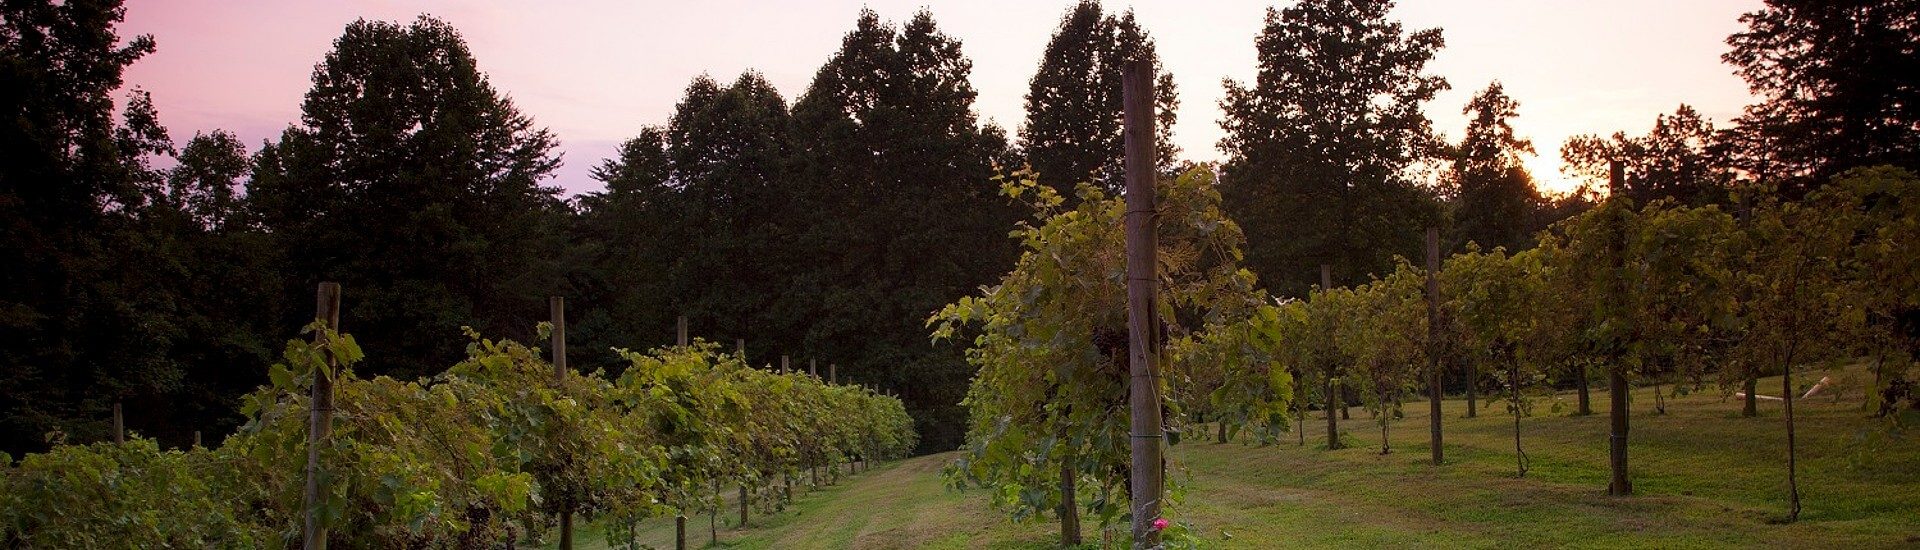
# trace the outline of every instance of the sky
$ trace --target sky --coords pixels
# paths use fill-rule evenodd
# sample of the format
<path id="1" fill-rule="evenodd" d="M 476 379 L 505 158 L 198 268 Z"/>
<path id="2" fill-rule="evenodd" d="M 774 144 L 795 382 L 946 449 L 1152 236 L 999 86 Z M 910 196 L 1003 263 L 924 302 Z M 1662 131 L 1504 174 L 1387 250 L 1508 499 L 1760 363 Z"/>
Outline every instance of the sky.
<path id="1" fill-rule="evenodd" d="M 559 138 L 563 164 L 553 181 L 573 194 L 602 188 L 587 173 L 645 125 L 665 124 L 690 79 L 704 73 L 724 82 L 749 69 L 761 72 L 791 102 L 804 92 L 816 70 L 836 51 L 864 5 L 888 21 L 903 22 L 924 6 L 971 60 L 979 117 L 1015 132 L 1024 120 L 1024 95 L 1047 42 L 1072 0 L 733 0 L 667 1 L 567 0 L 532 2 L 357 0 L 319 1 L 129 0 L 122 36 L 153 34 L 159 49 L 128 69 L 126 83 L 149 91 L 176 143 L 213 128 L 235 132 L 253 151 L 298 119 L 311 74 L 346 24 L 360 18 L 407 22 L 425 12 L 459 28 L 492 85 Z M 1545 192 L 1563 191 L 1575 185 L 1560 170 L 1558 147 L 1568 137 L 1581 134 L 1646 133 L 1656 116 L 1688 103 L 1718 124 L 1731 120 L 1753 97 L 1720 58 L 1726 36 L 1742 29 L 1738 16 L 1759 9 L 1761 0 L 1401 0 L 1391 16 L 1410 30 L 1441 27 L 1447 43 L 1427 69 L 1453 85 L 1424 107 L 1438 130 L 1456 142 L 1466 125 L 1461 110 L 1471 95 L 1498 79 L 1521 105 L 1513 127 L 1541 153 L 1527 163 Z M 1174 75 L 1181 105 L 1174 139 L 1191 161 L 1220 161 L 1222 79 L 1250 82 L 1257 69 L 1254 45 L 1267 9 L 1293 2 L 1222 0 L 1107 1 L 1108 11 L 1131 10 L 1155 40 L 1165 69 Z"/>

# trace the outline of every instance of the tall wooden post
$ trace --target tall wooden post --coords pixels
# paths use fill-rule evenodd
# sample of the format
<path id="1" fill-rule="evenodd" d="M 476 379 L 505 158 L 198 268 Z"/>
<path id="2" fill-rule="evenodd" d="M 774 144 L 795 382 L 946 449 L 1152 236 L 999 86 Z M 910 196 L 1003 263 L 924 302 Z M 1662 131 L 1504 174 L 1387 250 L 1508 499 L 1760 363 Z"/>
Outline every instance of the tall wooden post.
<path id="1" fill-rule="evenodd" d="M 1429 227 L 1426 232 L 1426 291 L 1428 304 L 1428 340 L 1427 344 L 1429 364 L 1430 428 L 1431 457 L 1434 465 L 1442 465 L 1443 459 L 1442 401 L 1443 396 L 1442 379 L 1442 361 L 1440 355 L 1443 349 L 1441 335 L 1442 325 L 1439 306 L 1441 299 L 1438 275 L 1441 268 L 1438 228 Z"/>
<path id="2" fill-rule="evenodd" d="M 320 450 L 330 436 L 333 408 L 333 358 L 328 353 L 325 364 L 316 367 L 311 385 L 308 448 L 304 494 L 304 535 L 303 548 L 307 550 L 324 550 L 327 546 L 327 529 L 321 517 L 324 510 L 322 495 L 325 489 L 320 482 Z M 323 282 L 318 285 L 316 296 L 316 320 L 323 320 L 330 332 L 338 332 L 341 286 L 333 282 Z M 316 344 L 326 344 L 328 331 L 314 335 Z"/>
<path id="3" fill-rule="evenodd" d="M 745 361 L 746 355 L 745 339 L 736 339 L 736 347 L 738 355 Z"/>
<path id="4" fill-rule="evenodd" d="M 747 526 L 749 510 L 749 490 L 747 485 L 743 483 L 739 488 L 738 496 L 739 512 L 740 516 L 739 527 L 743 528 Z"/>
<path id="5" fill-rule="evenodd" d="M 194 438 L 193 447 L 202 447 L 202 433 L 198 430 L 193 431 Z"/>
<path id="6" fill-rule="evenodd" d="M 676 341 L 678 346 L 685 346 L 689 344 L 689 324 L 686 316 L 679 316 L 677 323 L 677 328 Z"/>
<path id="7" fill-rule="evenodd" d="M 553 368 L 554 383 L 558 385 L 564 382 L 567 365 L 565 327 L 565 305 L 564 298 L 559 296 L 550 296 L 549 302 L 551 333 L 550 337 L 551 361 Z M 559 513 L 559 549 L 570 550 L 574 549 L 573 526 L 573 511 L 570 505 L 564 505 Z"/>
<path id="8" fill-rule="evenodd" d="M 686 550 L 687 546 L 686 525 L 686 517 L 683 509 L 682 514 L 675 516 L 676 542 L 675 550 Z"/>
<path id="9" fill-rule="evenodd" d="M 1610 418 L 1611 432 L 1609 440 L 1610 475 L 1609 494 L 1619 496 L 1631 495 L 1633 491 L 1628 472 L 1628 440 L 1630 407 L 1628 397 L 1629 387 L 1625 375 L 1624 361 L 1614 360 L 1609 366 Z M 1611 229 L 1608 235 L 1613 274 L 1616 279 L 1624 266 L 1624 255 L 1626 251 L 1624 228 L 1618 227 L 1617 221 L 1610 221 Z M 1610 188 L 1613 193 L 1624 193 L 1624 166 L 1618 159 L 1610 162 Z M 1623 283 L 1609 283 L 1614 299 L 1621 298 L 1625 290 Z"/>
<path id="10" fill-rule="evenodd" d="M 789 363 L 790 359 L 788 355 L 782 355 L 780 363 L 781 365 L 781 373 L 784 374 L 790 372 L 790 367 Z"/>
<path id="11" fill-rule="evenodd" d="M 1326 405 L 1327 427 L 1327 444 L 1329 451 L 1343 448 L 1338 435 L 1336 409 L 1342 409 L 1335 381 L 1337 366 L 1330 354 L 1333 345 L 1331 331 L 1327 335 L 1324 349 L 1329 350 L 1328 356 L 1322 358 L 1324 365 L 1324 400 Z M 1330 264 L 1320 264 L 1321 292 L 1327 292 L 1331 290 Z"/>
<path id="12" fill-rule="evenodd" d="M 1125 227 L 1127 262 L 1131 431 L 1131 464 L 1130 477 L 1133 547 L 1137 549 L 1157 547 L 1161 538 L 1153 523 L 1159 518 L 1164 490 L 1164 433 L 1158 377 L 1158 356 L 1156 296 L 1157 266 L 1156 204 L 1155 195 L 1157 146 L 1155 133 L 1153 65 L 1144 59 L 1127 62 L 1122 69 L 1124 118 L 1126 197 Z"/>
<path id="13" fill-rule="evenodd" d="M 809 359 L 809 375 L 817 380 L 819 378 L 816 359 Z"/>
<path id="14" fill-rule="evenodd" d="M 125 437 L 125 433 L 122 409 L 122 404 L 116 400 L 112 407 L 112 422 L 113 440 L 116 445 L 124 443 Z"/>
<path id="15" fill-rule="evenodd" d="M 829 385 L 837 385 L 837 364 L 830 363 L 829 368 Z"/>

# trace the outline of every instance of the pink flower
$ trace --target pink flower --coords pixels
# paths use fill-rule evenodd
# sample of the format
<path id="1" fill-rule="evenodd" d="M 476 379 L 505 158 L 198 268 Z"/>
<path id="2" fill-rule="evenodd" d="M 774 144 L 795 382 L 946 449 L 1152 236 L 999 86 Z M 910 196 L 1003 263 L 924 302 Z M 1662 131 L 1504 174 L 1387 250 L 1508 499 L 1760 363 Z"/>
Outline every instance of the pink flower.
<path id="1" fill-rule="evenodd" d="M 1163 530 L 1168 527 L 1169 523 L 1167 519 L 1163 518 L 1157 518 L 1152 524 L 1155 530 L 1159 531 Z"/>

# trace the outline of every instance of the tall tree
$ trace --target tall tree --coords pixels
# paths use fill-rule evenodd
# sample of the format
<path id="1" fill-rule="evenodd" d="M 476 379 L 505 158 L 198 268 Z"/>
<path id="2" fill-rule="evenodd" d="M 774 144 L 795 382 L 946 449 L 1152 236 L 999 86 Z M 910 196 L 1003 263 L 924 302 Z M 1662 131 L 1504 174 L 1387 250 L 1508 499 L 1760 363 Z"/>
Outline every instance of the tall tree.
<path id="1" fill-rule="evenodd" d="M 165 177 L 147 165 L 146 156 L 173 152 L 145 93 L 131 93 L 125 110 L 116 114 L 113 101 L 125 68 L 156 48 L 146 34 L 122 40 L 116 29 L 126 11 L 118 0 L 88 0 L 61 2 L 30 0 L 0 4 L 0 151 L 6 151 L 0 165 L 0 340 L 8 343 L 0 348 L 0 449 L 11 451 L 42 448 L 48 432 L 66 432 L 80 442 L 105 438 L 111 404 L 122 399 L 163 394 L 179 387 L 182 366 L 165 356 L 176 326 L 146 306 L 165 303 L 171 296 L 151 290 L 149 284 L 164 281 L 146 277 L 134 267 L 154 258 L 128 247 L 141 244 L 130 229 Z"/>
<path id="2" fill-rule="evenodd" d="M 1528 244 L 1534 232 L 1544 227 L 1542 216 L 1544 202 L 1524 164 L 1524 156 L 1534 154 L 1531 141 L 1516 136 L 1510 122 L 1517 115 L 1519 103 L 1506 94 L 1500 82 L 1496 81 L 1474 96 L 1462 112 L 1471 117 L 1454 159 L 1452 176 L 1456 194 L 1453 215 L 1457 241 L 1471 241 L 1488 248 L 1501 247 L 1514 251 Z"/>
<path id="3" fill-rule="evenodd" d="M 1448 86 L 1443 78 L 1425 72 L 1426 64 L 1444 44 L 1439 28 L 1408 32 L 1387 17 L 1394 3 L 1389 0 L 1306 0 L 1283 10 L 1268 9 L 1264 30 L 1256 40 L 1260 69 L 1251 86 L 1227 81 L 1222 125 L 1227 134 L 1218 145 L 1228 156 L 1223 175 L 1223 192 L 1229 213 L 1245 227 L 1250 242 L 1246 263 L 1280 294 L 1301 296 L 1314 281 L 1314 265 L 1332 264 L 1337 285 L 1364 281 L 1368 274 L 1390 272 L 1392 256 L 1417 257 L 1422 229 L 1439 217 L 1431 191 L 1407 178 L 1408 167 L 1435 156 L 1440 146 L 1420 105 Z"/>
<path id="4" fill-rule="evenodd" d="M 383 358 L 373 368 L 400 375 L 423 374 L 460 357 L 462 344 L 451 336 L 468 324 L 494 334 L 529 334 L 528 316 L 543 310 L 544 297 L 559 290 L 559 268 L 541 257 L 559 248 L 557 225 L 565 212 L 556 188 L 539 185 L 558 165 L 553 138 L 488 83 L 459 33 L 444 21 L 424 16 L 409 24 L 360 20 L 349 25 L 316 69 L 302 108 L 302 123 L 285 131 L 279 143 L 263 148 L 250 186 L 263 224 L 289 253 L 288 293 L 322 279 L 338 281 L 355 290 L 345 309 L 371 355 Z"/>
<path id="5" fill-rule="evenodd" d="M 1763 100 L 1739 120 L 1737 157 L 1752 176 L 1777 178 L 1794 187 L 1815 187 L 1848 168 L 1884 165 L 1920 170 L 1920 0 L 1767 0 L 1764 8 L 1741 16 L 1747 28 L 1727 38 L 1731 50 L 1722 56 Z"/>
<path id="6" fill-rule="evenodd" d="M 994 161 L 1006 158 L 1006 140 L 1000 129 L 979 124 L 972 105 L 976 94 L 968 80 L 972 64 L 962 55 L 960 42 L 940 32 L 931 14 L 922 10 L 898 29 L 864 9 L 842 46 L 821 69 L 794 109 L 796 164 L 789 185 L 795 186 L 796 233 L 786 245 L 794 255 L 791 285 L 773 306 L 773 317 L 784 320 L 769 333 L 803 335 L 791 348 L 838 360 L 843 375 L 899 388 L 920 427 L 924 449 L 953 448 L 963 435 L 964 411 L 958 407 L 971 372 L 956 348 L 930 348 L 917 318 L 991 280 L 1015 258 L 1013 243 L 1005 236 L 1019 215 L 991 179 Z"/>
<path id="7" fill-rule="evenodd" d="M 786 271 L 794 258 L 784 245 L 792 229 L 789 191 L 777 181 L 788 162 L 790 117 L 784 98 L 760 74 L 748 71 L 726 86 L 703 75 L 692 80 L 666 127 L 649 127 L 621 146 L 620 156 L 595 167 L 594 176 L 607 185 L 607 191 L 584 196 L 577 241 L 581 245 L 588 272 L 577 280 L 584 293 L 581 338 L 589 350 L 667 341 L 678 316 L 687 315 L 693 328 L 708 336 L 762 341 L 760 330 L 769 326 L 772 302 L 787 285 Z M 588 356 L 586 363 L 621 368 L 604 362 L 616 358 Z"/>
<path id="8" fill-rule="evenodd" d="M 1105 15 L 1098 0 L 1082 0 L 1066 14 L 1048 44 L 1026 96 L 1026 122 L 1020 133 L 1020 144 L 1029 165 L 1037 172 L 1037 178 L 1071 201 L 1076 199 L 1074 186 L 1082 182 L 1093 183 L 1109 193 L 1118 193 L 1123 186 L 1123 159 L 1121 66 L 1128 60 L 1148 59 L 1157 73 L 1155 105 L 1158 140 L 1158 167 L 1164 172 L 1172 169 L 1179 149 L 1172 142 L 1172 130 L 1177 118 L 1178 99 L 1172 75 L 1161 70 L 1153 40 L 1139 26 L 1130 10 L 1118 16 Z"/>

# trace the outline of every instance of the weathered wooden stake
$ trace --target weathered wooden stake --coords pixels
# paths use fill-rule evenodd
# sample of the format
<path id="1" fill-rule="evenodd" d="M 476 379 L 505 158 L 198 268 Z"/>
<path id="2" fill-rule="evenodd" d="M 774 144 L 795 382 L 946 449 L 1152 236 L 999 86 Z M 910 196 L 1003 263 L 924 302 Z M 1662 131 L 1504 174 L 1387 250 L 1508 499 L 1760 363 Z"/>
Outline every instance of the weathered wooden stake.
<path id="1" fill-rule="evenodd" d="M 837 380 L 837 364 L 829 364 L 829 385 L 838 385 Z"/>
<path id="2" fill-rule="evenodd" d="M 818 379 L 819 377 L 817 367 L 817 360 L 813 359 L 809 359 L 809 375 L 814 378 Z"/>
<path id="3" fill-rule="evenodd" d="M 1164 494 L 1164 434 L 1158 378 L 1159 343 L 1155 337 L 1159 319 L 1156 310 L 1157 241 L 1154 218 L 1158 209 L 1155 196 L 1157 146 L 1155 133 L 1153 64 L 1138 58 L 1123 65 L 1123 89 L 1126 195 L 1125 229 L 1127 261 L 1131 430 L 1131 452 L 1130 477 L 1133 547 L 1139 549 L 1158 547 L 1160 536 L 1153 523 L 1160 518 L 1161 499 Z"/>
<path id="4" fill-rule="evenodd" d="M 677 323 L 677 337 L 676 341 L 678 346 L 687 346 L 689 343 L 689 324 L 686 316 L 679 316 Z"/>
<path id="5" fill-rule="evenodd" d="M 113 405 L 112 410 L 112 422 L 113 440 L 115 444 L 123 444 L 125 439 L 125 432 L 122 411 L 122 406 L 120 402 L 116 401 Z"/>
<path id="6" fill-rule="evenodd" d="M 684 512 L 675 517 L 676 537 L 676 550 L 686 550 L 687 546 L 686 525 L 686 517 Z"/>
<path id="7" fill-rule="evenodd" d="M 790 371 L 789 360 L 789 356 L 785 355 L 781 355 L 781 373 L 786 374 Z"/>
<path id="8" fill-rule="evenodd" d="M 749 489 L 747 485 L 743 483 L 739 488 L 738 498 L 739 504 L 739 512 L 740 516 L 739 525 L 742 528 L 747 527 L 749 515 Z"/>
<path id="9" fill-rule="evenodd" d="M 320 450 L 330 436 L 333 408 L 333 358 L 328 354 L 324 365 L 318 366 L 311 384 L 308 447 L 303 504 L 304 515 L 303 548 L 307 550 L 324 550 L 327 546 L 327 527 L 321 517 L 324 511 L 322 496 L 324 489 L 321 483 Z M 324 320 L 328 330 L 314 335 L 315 343 L 328 344 L 328 332 L 338 332 L 341 295 L 341 287 L 337 282 L 323 282 L 318 285 L 316 296 L 316 320 Z"/>
<path id="10" fill-rule="evenodd" d="M 1443 460 L 1442 401 L 1443 396 L 1442 379 L 1442 362 L 1440 355 L 1442 350 L 1441 321 L 1439 304 L 1441 299 L 1438 275 L 1441 268 L 1438 228 L 1429 227 L 1426 232 L 1426 291 L 1428 304 L 1428 340 L 1431 456 L 1434 465 L 1441 465 Z"/>
<path id="11" fill-rule="evenodd" d="M 1634 492 L 1628 474 L 1628 455 L 1629 409 L 1628 392 L 1630 388 L 1626 379 L 1624 361 L 1615 361 L 1609 366 L 1610 418 L 1611 433 L 1609 438 L 1610 472 L 1609 495 L 1628 496 Z M 1615 227 L 1608 238 L 1612 265 L 1608 266 L 1617 275 L 1624 268 L 1625 238 L 1620 228 Z M 1610 162 L 1610 188 L 1615 193 L 1624 193 L 1624 166 L 1618 159 Z M 1616 282 L 1611 293 L 1617 297 L 1625 288 Z"/>
<path id="12" fill-rule="evenodd" d="M 194 447 L 202 447 L 202 433 L 198 430 L 194 430 Z"/>
<path id="13" fill-rule="evenodd" d="M 565 302 L 562 296 L 550 296 L 549 303 L 551 331 L 550 342 L 554 381 L 556 385 L 563 383 L 567 369 L 565 324 Z M 570 550 L 574 549 L 573 526 L 573 510 L 569 507 L 564 507 L 559 513 L 559 549 Z"/>

